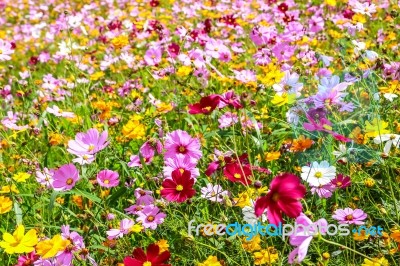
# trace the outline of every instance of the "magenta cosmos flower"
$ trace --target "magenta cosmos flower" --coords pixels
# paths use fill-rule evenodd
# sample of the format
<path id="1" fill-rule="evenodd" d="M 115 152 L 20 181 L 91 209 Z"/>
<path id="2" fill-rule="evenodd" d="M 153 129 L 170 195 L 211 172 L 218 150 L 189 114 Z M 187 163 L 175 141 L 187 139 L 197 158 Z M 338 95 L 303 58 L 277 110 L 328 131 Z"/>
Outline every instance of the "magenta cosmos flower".
<path id="1" fill-rule="evenodd" d="M 302 206 L 299 200 L 305 196 L 306 192 L 305 186 L 300 183 L 300 178 L 290 173 L 283 173 L 283 174 L 276 176 L 272 181 L 270 185 L 270 190 L 266 196 L 261 197 L 256 201 L 255 208 L 255 213 L 257 217 L 261 216 L 267 208 L 268 210 L 267 216 L 270 223 L 277 225 L 282 221 L 282 212 L 288 216 L 292 218 L 298 217 L 302 210 Z"/>
<path id="2" fill-rule="evenodd" d="M 144 207 L 142 211 L 138 212 L 138 216 L 139 216 L 136 220 L 137 222 L 141 222 L 144 228 L 149 228 L 155 230 L 159 224 L 163 223 L 166 216 L 166 214 L 161 212 L 160 212 L 159 208 L 153 205 L 149 205 Z"/>
<path id="3" fill-rule="evenodd" d="M 109 188 L 113 187 L 118 186 L 119 182 L 119 175 L 117 172 L 109 170 L 101 170 L 97 175 L 97 181 L 100 186 L 104 187 Z"/>
<path id="4" fill-rule="evenodd" d="M 162 185 L 163 189 L 161 191 L 162 196 L 169 201 L 178 202 L 183 202 L 190 198 L 194 196 L 196 192 L 193 188 L 194 180 L 191 176 L 190 172 L 185 170 L 177 169 L 172 172 L 172 179 L 167 179 L 163 181 Z"/>
<path id="5" fill-rule="evenodd" d="M 79 173 L 76 167 L 71 163 L 72 164 L 67 164 L 62 166 L 54 172 L 53 179 L 53 186 L 54 190 L 59 191 L 64 191 L 72 189 L 75 185 L 76 183 L 79 179 Z"/>
<path id="6" fill-rule="evenodd" d="M 95 154 L 106 147 L 110 143 L 106 141 L 108 137 L 108 132 L 104 131 L 100 134 L 97 129 L 93 128 L 84 133 L 78 133 L 75 138 L 75 140 L 70 140 L 68 143 L 68 149 L 67 149 L 70 153 L 78 156 L 91 155 Z"/>
<path id="7" fill-rule="evenodd" d="M 165 155 L 166 158 L 173 158 L 178 154 L 182 154 L 186 156 L 184 157 L 189 157 L 193 158 L 197 160 L 202 157 L 202 153 L 200 149 L 200 143 L 199 139 L 191 137 L 187 132 L 180 130 L 175 130 L 167 135 L 165 145 L 166 150 Z"/>
<path id="8" fill-rule="evenodd" d="M 350 208 L 346 208 L 344 209 L 337 209 L 332 217 L 332 218 L 336 220 L 341 224 L 351 224 L 362 225 L 364 224 L 363 220 L 367 219 L 367 214 L 365 213 L 360 209 L 356 209 L 354 210 Z"/>

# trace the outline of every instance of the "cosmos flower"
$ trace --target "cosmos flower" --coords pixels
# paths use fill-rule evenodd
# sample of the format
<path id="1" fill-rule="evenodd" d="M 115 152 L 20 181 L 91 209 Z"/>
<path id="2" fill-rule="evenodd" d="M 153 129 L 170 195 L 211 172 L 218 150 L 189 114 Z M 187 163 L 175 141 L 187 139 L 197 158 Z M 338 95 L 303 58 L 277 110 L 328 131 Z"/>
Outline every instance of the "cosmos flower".
<path id="1" fill-rule="evenodd" d="M 46 110 L 48 112 L 52 114 L 53 114 L 58 117 L 73 118 L 75 117 L 75 114 L 72 112 L 66 112 L 60 109 L 58 106 L 54 105 L 52 106 L 54 107 L 47 107 Z"/>
<path id="2" fill-rule="evenodd" d="M 336 220 L 341 224 L 349 224 L 362 225 L 364 224 L 363 220 L 367 219 L 367 214 L 362 211 L 361 209 L 356 209 L 354 210 L 350 208 L 346 208 L 344 209 L 337 209 L 332 216 L 332 218 Z"/>
<path id="3" fill-rule="evenodd" d="M 75 138 L 75 140 L 70 140 L 68 143 L 68 152 L 75 155 L 92 155 L 104 149 L 109 143 L 107 140 L 108 136 L 108 132 L 104 131 L 100 134 L 97 129 L 93 128 L 84 133 L 78 133 Z"/>
<path id="4" fill-rule="evenodd" d="M 214 110 L 216 109 L 218 105 L 220 100 L 220 96 L 218 95 L 212 95 L 205 97 L 201 98 L 200 102 L 198 103 L 193 104 L 189 104 L 189 114 L 209 114 Z"/>
<path id="5" fill-rule="evenodd" d="M 201 188 L 201 197 L 209 200 L 215 202 L 223 202 L 224 198 L 229 196 L 229 192 L 225 190 L 219 185 L 213 185 L 210 183 L 208 183 L 206 187 Z"/>
<path id="6" fill-rule="evenodd" d="M 305 227 L 300 226 L 298 228 L 290 237 L 290 245 L 297 247 L 289 254 L 288 261 L 291 264 L 298 264 L 302 262 L 306 256 L 312 239 L 317 233 L 326 234 L 326 228 L 328 225 L 327 221 L 323 218 L 313 223 L 303 212 L 296 219 L 296 225 L 303 225 Z M 304 230 L 304 227 L 309 228 L 308 232 Z M 319 228 L 319 231 L 316 231 L 315 228 Z"/>
<path id="7" fill-rule="evenodd" d="M 291 218 L 295 218 L 299 216 L 302 210 L 302 206 L 299 200 L 303 198 L 306 194 L 306 190 L 305 186 L 300 183 L 300 180 L 297 176 L 290 173 L 283 173 L 283 174 L 276 176 L 272 181 L 270 185 L 270 190 L 265 197 L 263 196 L 257 199 L 255 206 L 255 213 L 257 217 L 261 216 L 264 213 L 265 209 L 268 209 L 267 216 L 270 223 L 278 226 L 279 223 L 283 221 L 282 218 L 282 213 L 284 213 Z"/>
<path id="8" fill-rule="evenodd" d="M 383 135 L 379 135 L 373 139 L 375 144 L 380 144 L 384 142 L 386 142 L 384 146 L 383 151 L 385 154 L 389 154 L 390 150 L 392 146 L 396 148 L 400 148 L 400 135 L 396 134 L 381 134 Z"/>
<path id="9" fill-rule="evenodd" d="M 325 185 L 321 185 L 317 187 L 311 187 L 311 194 L 316 194 L 321 198 L 329 198 L 332 196 L 332 192 L 336 189 L 336 186 L 330 183 L 329 183 Z"/>
<path id="10" fill-rule="evenodd" d="M 191 178 L 191 174 L 189 171 L 177 169 L 171 173 L 172 179 L 166 179 L 162 184 L 163 189 L 161 191 L 161 195 L 169 201 L 183 202 L 190 198 L 194 196 L 196 192 L 193 188 L 194 180 L 195 179 Z"/>
<path id="11" fill-rule="evenodd" d="M 228 164 L 224 169 L 224 176 L 228 178 L 230 181 L 235 182 L 239 182 L 243 184 L 244 185 L 250 185 L 252 182 L 250 178 L 249 178 L 252 174 L 251 168 L 247 165 L 241 165 L 237 163 L 231 163 L 233 164 Z"/>
<path id="12" fill-rule="evenodd" d="M 6 232 L 3 235 L 3 241 L 0 242 L 0 246 L 7 254 L 22 253 L 29 253 L 35 250 L 34 246 L 38 243 L 37 233 L 35 229 L 30 229 L 25 235 L 25 227 L 22 225 L 18 225 L 16 229 L 12 235 Z"/>
<path id="13" fill-rule="evenodd" d="M 166 214 L 161 212 L 160 211 L 158 207 L 149 205 L 144 207 L 142 211 L 138 212 L 138 216 L 139 216 L 136 220 L 137 222 L 141 222 L 141 223 L 145 229 L 149 228 L 153 230 L 155 230 L 159 224 L 163 223 L 166 216 Z"/>
<path id="14" fill-rule="evenodd" d="M 349 176 L 345 176 L 342 174 L 338 174 L 335 179 L 334 179 L 330 182 L 338 188 L 339 188 L 343 189 L 351 185 L 351 180 Z"/>
<path id="15" fill-rule="evenodd" d="M 191 175 L 191 178 L 196 179 L 199 175 L 200 177 L 200 173 L 198 168 L 196 168 L 197 160 L 191 157 L 187 157 L 182 154 L 178 154 L 174 157 L 166 158 L 165 161 L 165 165 L 163 168 L 163 173 L 165 178 L 168 179 L 172 179 L 171 175 L 174 170 L 181 170 L 189 171 Z"/>
<path id="16" fill-rule="evenodd" d="M 200 143 L 199 139 L 191 137 L 187 132 L 180 130 L 176 130 L 171 132 L 166 136 L 165 147 L 166 151 L 164 155 L 166 159 L 167 158 L 175 157 L 178 154 L 182 154 L 186 157 L 190 157 L 197 160 L 202 157 L 202 153 L 200 149 Z"/>
<path id="17" fill-rule="evenodd" d="M 330 166 L 328 162 L 326 161 L 322 161 L 321 163 L 315 162 L 312 163 L 311 166 L 306 166 L 302 167 L 302 171 L 301 178 L 310 184 L 311 186 L 318 187 L 322 185 L 325 185 L 331 182 L 331 180 L 335 178 L 336 174 L 336 169 L 334 166 Z"/>
<path id="18" fill-rule="evenodd" d="M 144 59 L 147 65 L 152 66 L 158 65 L 161 61 L 162 57 L 161 49 L 159 48 L 151 48 L 147 50 L 144 56 Z"/>
<path id="19" fill-rule="evenodd" d="M 14 53 L 14 49 L 13 51 L 12 46 L 9 42 L 2 40 L 4 39 L 0 39 L 0 61 L 7 61 L 11 59 L 11 57 L 10 55 Z"/>
<path id="20" fill-rule="evenodd" d="M 53 180 L 52 187 L 53 185 L 54 190 L 58 191 L 62 191 L 71 190 L 75 185 L 75 184 L 79 179 L 79 173 L 76 167 L 71 163 L 72 164 L 67 164 L 62 166 L 58 169 L 54 171 Z"/>
<path id="21" fill-rule="evenodd" d="M 124 266 L 171 266 L 171 264 L 165 264 L 165 263 L 170 257 L 170 253 L 167 249 L 167 251 L 160 252 L 160 247 L 156 244 L 150 244 L 147 248 L 147 252 L 145 253 L 142 248 L 137 248 L 133 250 L 133 252 L 132 257 L 129 256 L 124 258 Z"/>
<path id="22" fill-rule="evenodd" d="M 100 171 L 97 175 L 97 181 L 100 186 L 104 187 L 109 188 L 113 187 L 118 186 L 119 182 L 119 175 L 117 172 L 105 169 L 107 170 L 105 170 Z"/>
<path id="23" fill-rule="evenodd" d="M 120 221 L 120 225 L 118 229 L 111 229 L 106 232 L 108 240 L 109 239 L 122 238 L 123 236 L 128 234 L 131 232 L 140 232 L 143 228 L 141 225 L 137 224 L 135 224 L 132 220 L 125 218 Z"/>

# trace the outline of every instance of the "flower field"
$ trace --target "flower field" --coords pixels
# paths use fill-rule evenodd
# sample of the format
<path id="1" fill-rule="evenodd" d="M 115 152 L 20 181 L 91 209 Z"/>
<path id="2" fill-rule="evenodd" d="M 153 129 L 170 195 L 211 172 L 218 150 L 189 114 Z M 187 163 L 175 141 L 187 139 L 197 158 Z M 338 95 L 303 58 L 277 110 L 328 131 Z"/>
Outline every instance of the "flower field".
<path id="1" fill-rule="evenodd" d="M 391 0 L 207 0 L 138 0 L 65 1 L 55 0 L 4 0 L 0 5 L 0 265 L 37 266 L 100 265 L 155 266 L 335 265 L 400 266 L 400 2 Z"/>

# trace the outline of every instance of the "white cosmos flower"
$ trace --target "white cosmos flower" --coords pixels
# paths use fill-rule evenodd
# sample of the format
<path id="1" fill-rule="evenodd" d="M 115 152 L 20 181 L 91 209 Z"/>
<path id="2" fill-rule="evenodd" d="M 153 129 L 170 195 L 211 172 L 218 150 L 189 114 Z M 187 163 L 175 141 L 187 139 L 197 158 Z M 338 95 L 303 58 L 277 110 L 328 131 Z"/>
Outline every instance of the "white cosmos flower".
<path id="1" fill-rule="evenodd" d="M 379 144 L 383 142 L 386 142 L 383 152 L 386 154 L 389 154 L 390 150 L 392 145 L 397 148 L 399 148 L 400 146 L 400 135 L 394 134 L 382 134 L 384 135 L 380 135 L 374 138 L 374 143 Z"/>
<path id="2" fill-rule="evenodd" d="M 336 169 L 334 166 L 330 166 L 328 162 L 326 161 L 322 161 L 321 163 L 315 162 L 312 163 L 311 166 L 306 166 L 302 167 L 302 171 L 301 178 L 306 181 L 312 186 L 316 187 L 325 185 L 331 182 L 331 180 L 335 178 L 336 174 Z"/>
<path id="3" fill-rule="evenodd" d="M 255 203 L 252 199 L 251 201 L 251 206 L 246 206 L 242 209 L 243 217 L 244 215 L 243 219 L 246 223 L 251 224 L 253 225 L 258 223 L 261 220 L 263 223 L 267 221 L 266 212 L 262 214 L 262 216 L 261 217 L 257 217 L 255 214 Z"/>

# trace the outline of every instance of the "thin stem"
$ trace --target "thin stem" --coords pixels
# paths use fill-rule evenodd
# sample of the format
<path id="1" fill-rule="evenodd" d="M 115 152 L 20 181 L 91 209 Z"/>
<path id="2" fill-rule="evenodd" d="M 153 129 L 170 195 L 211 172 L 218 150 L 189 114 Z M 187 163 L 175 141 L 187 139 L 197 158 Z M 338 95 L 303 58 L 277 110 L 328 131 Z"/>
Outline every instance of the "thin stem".
<path id="1" fill-rule="evenodd" d="M 339 247 L 342 248 L 346 249 L 355 253 L 359 255 L 372 261 L 374 261 L 374 259 L 359 252 L 353 249 L 341 244 L 327 240 L 321 237 L 320 238 L 321 240 L 329 244 L 331 244 Z"/>

